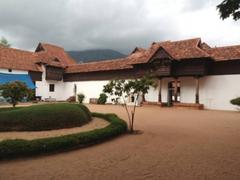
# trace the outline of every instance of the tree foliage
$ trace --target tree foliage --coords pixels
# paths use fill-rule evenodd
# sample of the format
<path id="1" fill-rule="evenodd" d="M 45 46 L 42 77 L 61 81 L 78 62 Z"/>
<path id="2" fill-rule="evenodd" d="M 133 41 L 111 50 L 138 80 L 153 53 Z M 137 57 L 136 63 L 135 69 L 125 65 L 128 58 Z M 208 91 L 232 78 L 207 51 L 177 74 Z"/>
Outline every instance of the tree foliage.
<path id="1" fill-rule="evenodd" d="M 120 103 L 119 100 L 122 100 L 122 104 L 125 109 L 128 116 L 129 124 L 129 128 L 130 132 L 134 132 L 134 120 L 136 108 L 138 104 L 140 95 L 144 95 L 149 92 L 150 87 L 156 87 L 156 83 L 153 79 L 146 77 L 142 77 L 144 78 L 125 81 L 127 80 L 114 80 L 110 81 L 107 85 L 104 86 L 103 92 L 106 93 L 110 94 L 113 98 L 111 99 L 116 103 Z M 134 105 L 132 110 L 130 111 L 128 106 L 127 103 L 126 98 L 130 96 L 130 95 L 134 95 Z"/>
<path id="2" fill-rule="evenodd" d="M 0 41 L 0 46 L 9 47 L 12 45 L 10 44 L 9 44 L 7 39 L 4 37 L 2 37 Z"/>
<path id="3" fill-rule="evenodd" d="M 217 8 L 220 14 L 220 16 L 223 20 L 229 17 L 230 16 L 232 16 L 234 20 L 239 20 L 240 18 L 240 0 L 224 0 L 222 3 L 217 6 Z"/>
<path id="4" fill-rule="evenodd" d="M 14 81 L 16 82 L 5 83 L 7 84 L 0 85 L 1 95 L 10 103 L 15 107 L 19 101 L 23 100 L 24 97 L 28 97 L 29 93 L 29 90 L 25 83 L 18 81 Z"/>

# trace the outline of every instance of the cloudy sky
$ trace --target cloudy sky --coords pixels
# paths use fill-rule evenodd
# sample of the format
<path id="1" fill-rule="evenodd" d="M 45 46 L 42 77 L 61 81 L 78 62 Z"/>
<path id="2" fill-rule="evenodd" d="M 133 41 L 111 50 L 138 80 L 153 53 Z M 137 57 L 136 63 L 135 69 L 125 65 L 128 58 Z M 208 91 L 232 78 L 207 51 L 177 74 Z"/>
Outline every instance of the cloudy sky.
<path id="1" fill-rule="evenodd" d="M 231 19 L 221 21 L 215 7 L 223 0 L 176 0 L 172 1 L 166 0 L 0 0 L 0 36 L 6 37 L 13 46 L 18 48 L 32 50 L 35 48 L 38 42 L 46 42 L 61 45 L 67 50 L 78 50 L 103 48 L 114 49 L 126 53 L 130 51 L 136 46 L 148 47 L 153 41 L 176 40 L 187 38 L 200 37 L 212 46 L 228 45 L 233 44 L 240 44 L 240 21 L 234 21 Z"/>

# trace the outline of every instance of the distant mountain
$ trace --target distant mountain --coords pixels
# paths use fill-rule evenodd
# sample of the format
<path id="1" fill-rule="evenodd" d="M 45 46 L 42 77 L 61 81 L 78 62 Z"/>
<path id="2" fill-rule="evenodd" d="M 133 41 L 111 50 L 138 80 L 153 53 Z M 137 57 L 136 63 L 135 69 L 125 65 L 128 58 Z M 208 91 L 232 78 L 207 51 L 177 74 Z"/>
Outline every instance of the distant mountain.
<path id="1" fill-rule="evenodd" d="M 126 55 L 114 50 L 108 49 L 95 49 L 97 50 L 93 50 L 75 51 L 67 51 L 68 54 L 74 59 L 78 62 L 81 63 L 89 62 L 94 61 L 99 61 L 111 59 L 123 58 L 127 56 Z"/>

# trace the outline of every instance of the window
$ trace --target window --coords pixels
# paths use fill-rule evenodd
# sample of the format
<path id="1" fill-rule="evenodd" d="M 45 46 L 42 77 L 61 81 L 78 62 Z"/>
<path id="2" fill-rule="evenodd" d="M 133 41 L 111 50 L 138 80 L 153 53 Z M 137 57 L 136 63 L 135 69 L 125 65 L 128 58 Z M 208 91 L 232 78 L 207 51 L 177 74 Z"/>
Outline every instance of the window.
<path id="1" fill-rule="evenodd" d="M 55 85 L 54 84 L 50 84 L 49 87 L 49 92 L 54 92 L 55 90 Z"/>
<path id="2" fill-rule="evenodd" d="M 12 69 L 8 69 L 8 72 L 12 72 Z"/>

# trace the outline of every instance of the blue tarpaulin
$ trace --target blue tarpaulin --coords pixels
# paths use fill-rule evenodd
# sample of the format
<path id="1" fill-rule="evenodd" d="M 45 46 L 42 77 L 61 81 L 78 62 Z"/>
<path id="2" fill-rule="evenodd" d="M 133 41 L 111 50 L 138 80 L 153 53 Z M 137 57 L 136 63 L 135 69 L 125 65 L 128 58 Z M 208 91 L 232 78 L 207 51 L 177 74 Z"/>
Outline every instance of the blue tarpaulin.
<path id="1" fill-rule="evenodd" d="M 28 86 L 28 88 L 34 89 L 35 87 L 35 86 L 32 81 L 30 76 L 27 74 L 10 74 L 0 73 L 0 84 L 4 84 L 10 82 L 16 81 L 20 81 L 24 83 Z"/>

